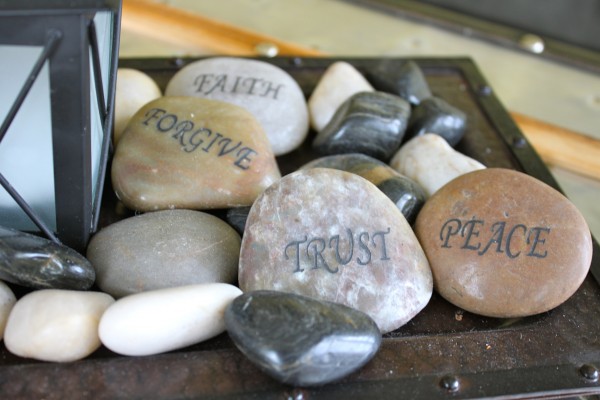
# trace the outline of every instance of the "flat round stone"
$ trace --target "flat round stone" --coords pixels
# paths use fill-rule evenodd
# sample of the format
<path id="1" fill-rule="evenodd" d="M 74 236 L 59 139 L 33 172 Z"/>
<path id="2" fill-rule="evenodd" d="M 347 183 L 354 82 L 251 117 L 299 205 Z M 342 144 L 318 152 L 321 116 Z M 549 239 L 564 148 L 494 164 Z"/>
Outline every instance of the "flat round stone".
<path id="1" fill-rule="evenodd" d="M 358 175 L 332 169 L 315 168 L 303 170 L 287 175 L 266 190 L 252 206 L 243 235 L 239 269 L 239 284 L 242 291 L 261 290 L 286 291 L 346 305 L 365 312 L 376 322 L 382 332 L 395 330 L 410 320 L 428 303 L 432 292 L 431 272 L 426 258 L 409 224 L 393 202 L 371 183 Z"/>
<path id="2" fill-rule="evenodd" d="M 342 378 L 364 366 L 376 353 L 381 343 L 381 334 L 376 324 L 365 314 L 357 310 L 335 303 L 320 301 L 307 297 L 289 293 L 270 291 L 253 291 L 240 296 L 229 305 L 225 313 L 225 323 L 229 335 L 240 350 L 261 369 L 281 382 L 297 386 L 311 386 L 322 385 Z"/>
<path id="3" fill-rule="evenodd" d="M 0 341 L 3 337 L 5 328 L 8 317 L 16 301 L 16 298 L 13 292 L 8 285 L 1 281 L 0 282 Z"/>
<path id="4" fill-rule="evenodd" d="M 436 290 L 451 303 L 468 311 L 486 316 L 507 318 L 528 316 L 553 309 L 568 299 L 579 288 L 590 268 L 592 253 L 591 233 L 583 217 L 573 204 L 559 192 L 542 182 L 523 173 L 506 169 L 492 168 L 468 173 L 447 184 L 428 200 L 417 218 L 416 233 L 430 261 Z"/>
<path id="5" fill-rule="evenodd" d="M 174 75 L 168 83 L 165 94 L 169 96 L 193 96 L 219 100 L 238 105 L 250 111 L 259 121 L 266 133 L 275 155 L 281 155 L 289 152 L 300 146 L 308 134 L 309 124 L 308 110 L 305 97 L 297 82 L 283 69 L 264 61 L 232 57 L 213 57 L 190 63 Z"/>
<path id="6" fill-rule="evenodd" d="M 178 208 L 197 209 L 211 209 L 250 205 L 261 192 L 281 176 L 269 143 L 259 122 L 245 109 L 225 102 L 191 97 L 162 97 L 145 105 L 132 118 L 116 149 L 112 164 L 112 183 L 117 196 L 128 208 L 141 211 Z"/>
<path id="7" fill-rule="evenodd" d="M 216 282 L 233 283 L 236 279 L 241 238 L 238 233 L 224 221 L 210 214 L 189 210 L 164 210 L 131 217 L 105 227 L 91 238 L 86 254 L 97 270 L 97 283 L 100 288 L 114 297 L 118 297 L 149 290 L 194 284 Z"/>

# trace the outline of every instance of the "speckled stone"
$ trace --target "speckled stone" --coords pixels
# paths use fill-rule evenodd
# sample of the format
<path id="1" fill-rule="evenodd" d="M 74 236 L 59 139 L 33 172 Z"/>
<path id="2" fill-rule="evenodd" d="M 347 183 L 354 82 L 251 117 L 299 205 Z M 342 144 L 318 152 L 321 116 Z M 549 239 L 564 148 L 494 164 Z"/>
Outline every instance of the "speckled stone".
<path id="1" fill-rule="evenodd" d="M 255 291 L 243 295 L 235 299 L 225 311 L 225 321 L 228 333 L 238 348 L 253 362 L 265 372 L 280 381 L 295 386 L 313 386 L 322 385 L 342 378 L 361 368 L 376 354 L 381 342 L 381 335 L 377 326 L 367 315 L 357 310 L 334 303 L 321 301 L 294 294 L 271 291 Z"/>
<path id="2" fill-rule="evenodd" d="M 188 64 L 174 75 L 169 82 L 165 91 L 167 96 L 193 96 L 225 101 L 245 108 L 257 118 L 265 131 L 275 155 L 285 154 L 300 146 L 308 134 L 309 122 L 307 103 L 303 93 L 297 82 L 283 69 L 265 61 L 231 57 L 212 57 Z"/>
<path id="3" fill-rule="evenodd" d="M 423 188 L 427 197 L 431 196 L 441 187 L 453 179 L 468 172 L 486 168 L 483 164 L 453 149 L 441 136 L 434 134 L 424 134 L 410 140 L 404 144 L 391 160 L 390 165 L 393 169 L 415 181 Z"/>
<path id="4" fill-rule="evenodd" d="M 340 106 L 328 124 L 321 130 L 311 144 L 317 153 L 326 155 L 352 153 L 362 153 L 387 162 L 399 147 L 404 136 L 411 110 L 408 102 L 398 96 L 382 92 L 360 92 L 353 95 Z"/>
<path id="5" fill-rule="evenodd" d="M 16 302 L 16 298 L 13 292 L 9 286 L 5 282 L 0 281 L 0 340 L 2 340 L 7 320 L 10 313 L 13 307 Z"/>
<path id="6" fill-rule="evenodd" d="M 398 59 L 382 59 L 371 69 L 367 71 L 366 76 L 375 89 L 395 94 L 403 98 L 413 105 L 417 105 L 422 101 L 432 96 L 429 86 L 422 71 L 415 61 L 409 60 L 400 62 Z"/>
<path id="7" fill-rule="evenodd" d="M 342 170 L 356 174 L 368 180 L 375 185 L 394 202 L 410 224 L 413 224 L 417 215 L 424 203 L 426 198 L 425 193 L 421 187 L 413 180 L 399 173 L 386 164 L 378 160 L 363 154 L 346 154 L 322 157 L 314 160 L 303 166 L 302 169 L 311 168 L 330 168 Z"/>
<path id="8" fill-rule="evenodd" d="M 573 204 L 559 192 L 535 178 L 513 170 L 492 168 L 470 173 L 457 178 L 445 186 L 427 201 L 417 219 L 416 232 L 431 264 L 436 290 L 450 302 L 468 311 L 486 316 L 506 318 L 521 317 L 545 312 L 563 303 L 577 290 L 589 271 L 592 254 L 592 243 L 590 231 L 583 217 Z"/>
<path id="9" fill-rule="evenodd" d="M 315 87 L 308 100 L 308 104 L 311 126 L 318 132 L 326 126 L 333 116 L 338 108 L 349 98 L 356 93 L 374 90 L 372 86 L 360 72 L 350 63 L 343 61 L 338 61 L 333 63 L 326 69 Z"/>
<path id="10" fill-rule="evenodd" d="M 383 333 L 394 330 L 411 320 L 428 302 L 432 292 L 431 272 L 424 254 L 408 222 L 392 201 L 374 185 L 358 175 L 333 169 L 315 168 L 300 171 L 287 175 L 264 192 L 252 206 L 242 240 L 239 270 L 239 286 L 245 292 L 256 290 L 270 290 L 285 291 L 346 305 L 365 312 L 376 322 Z"/>
<path id="11" fill-rule="evenodd" d="M 117 196 L 128 208 L 140 211 L 180 208 L 195 209 L 211 209 L 250 205 L 261 192 L 281 176 L 269 143 L 259 122 L 247 111 L 240 107 L 219 101 L 190 97 L 162 97 L 145 105 L 132 118 L 116 149 L 112 164 L 112 183 Z"/>
<path id="12" fill-rule="evenodd" d="M 74 250 L 68 247 L 38 236 L 3 227 L 0 227 L 0 279 L 12 283 L 27 287 L 39 289 L 46 288 L 87 290 L 94 284 L 96 273 L 91 263 L 83 256 Z"/>
<path id="13" fill-rule="evenodd" d="M 420 102 L 420 104 L 414 108 L 406 132 L 405 139 L 408 140 L 417 136 L 421 135 L 434 133 L 442 137 L 453 147 L 460 141 L 466 132 L 467 118 L 465 113 L 441 98 L 434 97 L 430 97 Z"/>
<path id="14" fill-rule="evenodd" d="M 167 210 L 143 214 L 125 219 L 104 228 L 91 238 L 86 254 L 97 270 L 97 284 L 104 291 L 115 297 L 156 289 L 194 284 L 216 282 L 232 283 L 236 280 L 238 260 L 241 240 L 237 232 L 225 222 L 214 216 L 203 212 L 188 210 Z"/>

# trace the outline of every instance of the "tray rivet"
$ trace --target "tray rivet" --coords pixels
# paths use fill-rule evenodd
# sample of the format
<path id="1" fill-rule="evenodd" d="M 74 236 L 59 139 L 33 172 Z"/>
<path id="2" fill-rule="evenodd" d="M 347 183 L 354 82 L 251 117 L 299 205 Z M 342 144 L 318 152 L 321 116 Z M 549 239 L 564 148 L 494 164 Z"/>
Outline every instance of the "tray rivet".
<path id="1" fill-rule="evenodd" d="M 582 376 L 587 380 L 593 382 L 594 382 L 598 381 L 599 377 L 599 372 L 597 368 L 593 365 L 589 364 L 585 364 L 580 367 L 579 371 Z"/>
<path id="2" fill-rule="evenodd" d="M 536 35 L 532 34 L 526 34 L 521 37 L 519 41 L 519 45 L 523 48 L 533 53 L 538 54 L 542 53 L 545 49 L 545 45 L 544 40 L 540 37 Z"/>
<path id="3" fill-rule="evenodd" d="M 274 57 L 278 55 L 279 51 L 279 49 L 277 45 L 273 43 L 265 42 L 261 42 L 256 45 L 254 49 L 259 54 L 257 55 L 268 57 Z"/>
<path id="4" fill-rule="evenodd" d="M 185 63 L 185 62 L 182 58 L 176 57 L 171 60 L 171 64 L 176 67 L 182 67 Z"/>
<path id="5" fill-rule="evenodd" d="M 486 97 L 491 95 L 492 93 L 492 88 L 488 85 L 487 85 L 483 84 L 485 85 L 480 85 L 477 90 L 478 95 Z"/>
<path id="6" fill-rule="evenodd" d="M 458 377 L 451 375 L 447 375 L 443 377 L 442 377 L 440 381 L 440 386 L 448 392 L 452 393 L 457 392 L 460 388 L 460 383 Z"/>
<path id="7" fill-rule="evenodd" d="M 524 137 L 514 137 L 512 143 L 515 148 L 520 148 L 518 149 L 525 147 L 526 143 L 527 143 Z"/>

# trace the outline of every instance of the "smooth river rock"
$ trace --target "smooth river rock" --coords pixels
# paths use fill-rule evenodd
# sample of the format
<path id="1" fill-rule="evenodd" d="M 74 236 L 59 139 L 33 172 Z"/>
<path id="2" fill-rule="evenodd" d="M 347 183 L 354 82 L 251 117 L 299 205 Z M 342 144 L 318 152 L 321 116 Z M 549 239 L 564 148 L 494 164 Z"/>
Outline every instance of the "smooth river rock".
<path id="1" fill-rule="evenodd" d="M 356 93 L 375 90 L 372 86 L 366 79 L 354 66 L 347 62 L 343 61 L 338 61 L 331 64 L 325 71 L 317 83 L 315 88 L 308 99 L 308 104 L 311 126 L 318 132 L 322 130 L 329 122 L 339 107 L 349 98 Z"/>
<path id="2" fill-rule="evenodd" d="M 398 96 L 382 92 L 371 91 L 356 93 L 346 100 L 338 109 L 330 121 L 318 134 L 313 141 L 312 145 L 317 153 L 326 155 L 352 153 L 361 153 L 387 162 L 400 146 L 406 130 L 411 110 L 408 102 Z"/>
<path id="3" fill-rule="evenodd" d="M 441 187 L 453 179 L 468 172 L 486 168 L 483 164 L 453 149 L 441 136 L 434 134 L 424 134 L 407 141 L 394 156 L 390 162 L 390 166 L 400 173 L 412 179 L 422 187 L 429 198 Z"/>
<path id="4" fill-rule="evenodd" d="M 114 296 L 118 297 L 149 290 L 194 284 L 215 282 L 234 283 L 236 279 L 241 239 L 239 234 L 225 222 L 214 216 L 203 212 L 188 210 L 164 210 L 131 217 L 105 227 L 91 238 L 86 254 L 97 270 L 97 285 L 104 291 Z"/>
<path id="5" fill-rule="evenodd" d="M 382 59 L 371 69 L 367 71 L 366 76 L 375 89 L 395 94 L 405 99 L 411 104 L 416 106 L 422 101 L 432 96 L 429 86 L 423 73 L 417 63 L 411 60 L 403 61 L 396 59 Z"/>
<path id="6" fill-rule="evenodd" d="M 250 111 L 259 121 L 266 133 L 275 155 L 281 155 L 289 152 L 300 146 L 308 134 L 309 124 L 308 110 L 305 97 L 297 82 L 283 69 L 265 61 L 231 57 L 213 57 L 190 63 L 175 74 L 168 83 L 165 94 L 169 96 L 193 96 L 219 100 L 238 105 Z"/>
<path id="7" fill-rule="evenodd" d="M 236 286 L 222 283 L 210 283 L 157 290 L 131 295 L 118 300 L 105 311 L 99 325 L 99 334 L 102 344 L 116 353 L 131 356 L 143 356 L 162 353 L 192 345 L 213 337 L 225 331 L 224 313 L 227 306 L 242 293 Z"/>
<path id="8" fill-rule="evenodd" d="M 96 276 L 93 266 L 86 258 L 74 250 L 68 247 L 38 236 L 3 227 L 0 227 L 0 279 L 12 283 L 27 287 L 39 289 L 46 288 L 88 290 L 94 283 Z"/>
<path id="9" fill-rule="evenodd" d="M 103 313 L 115 300 L 106 293 L 87 291 L 78 291 L 51 289 L 33 291 L 19 299 L 12 309 L 6 327 L 4 339 L 7 349 L 12 353 L 21 357 L 54 362 L 68 362 L 81 359 L 89 355 L 99 348 L 101 344 L 98 335 L 98 324 Z"/>
<path id="10" fill-rule="evenodd" d="M 417 219 L 416 232 L 431 264 L 436 290 L 451 303 L 468 311 L 486 316 L 508 318 L 528 316 L 551 310 L 565 301 L 579 288 L 590 268 L 592 253 L 592 241 L 589 229 L 583 217 L 573 204 L 559 192 L 535 178 L 513 170 L 492 168 L 470 173 L 457 178 L 445 186 L 427 201 Z"/>
<path id="11" fill-rule="evenodd" d="M 140 211 L 180 208 L 197 209 L 211 209 L 250 205 L 261 192 L 281 176 L 269 143 L 259 122 L 247 111 L 241 107 L 219 101 L 190 97 L 163 97 L 145 105 L 132 118 L 116 149 L 112 165 L 112 183 L 117 196 L 128 208 Z"/>
<path id="12" fill-rule="evenodd" d="M 466 114 L 462 111 L 440 98 L 434 97 L 430 97 L 420 102 L 420 104 L 413 109 L 406 133 L 405 139 L 409 140 L 414 137 L 421 135 L 434 133 L 442 137 L 453 147 L 460 141 L 466 132 L 467 120 Z"/>
<path id="13" fill-rule="evenodd" d="M 360 310 L 372 317 L 383 333 L 395 330 L 410 320 L 427 304 L 432 293 L 431 271 L 422 249 L 406 219 L 391 200 L 374 185 L 358 175 L 333 169 L 316 168 L 303 170 L 287 175 L 264 192 L 252 206 L 243 235 L 239 269 L 239 286 L 245 292 L 256 290 L 268 290 L 285 291 L 346 305 Z"/>
<path id="14" fill-rule="evenodd" d="M 6 324 L 10 313 L 16 301 L 16 297 L 10 287 L 0 280 L 0 340 L 2 340 Z"/>
<path id="15" fill-rule="evenodd" d="M 226 310 L 225 321 L 227 331 L 237 347 L 254 363 L 265 372 L 280 381 L 295 386 L 314 386 L 326 384 L 346 376 L 364 366 L 376 353 L 381 343 L 381 334 L 376 324 L 365 314 L 357 310 L 335 303 L 320 301 L 307 297 L 294 294 L 272 291 L 254 291 L 243 295 L 235 299 Z"/>

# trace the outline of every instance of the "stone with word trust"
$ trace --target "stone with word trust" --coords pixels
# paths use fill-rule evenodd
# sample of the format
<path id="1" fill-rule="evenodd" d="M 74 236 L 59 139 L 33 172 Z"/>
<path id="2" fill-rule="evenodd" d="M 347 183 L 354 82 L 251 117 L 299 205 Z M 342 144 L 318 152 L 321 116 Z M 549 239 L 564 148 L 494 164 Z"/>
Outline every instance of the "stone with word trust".
<path id="1" fill-rule="evenodd" d="M 141 211 L 149 211 L 174 208 L 205 209 L 223 208 L 250 205 L 264 189 L 280 178 L 280 173 L 268 141 L 260 124 L 249 112 L 240 107 L 219 101 L 189 97 L 162 97 L 145 105 L 132 118 L 119 142 L 112 162 L 112 183 L 117 196 L 129 208 Z"/>
<path id="2" fill-rule="evenodd" d="M 436 290 L 451 303 L 468 311 L 486 316 L 508 318 L 528 316 L 551 310 L 564 302 L 579 288 L 590 268 L 592 253 L 592 243 L 590 231 L 582 215 L 566 197 L 546 184 L 523 173 L 506 169 L 492 168 L 473 172 L 460 176 L 443 187 L 427 201 L 417 218 L 415 230 L 430 262 Z"/>
<path id="3" fill-rule="evenodd" d="M 291 292 L 323 300 L 337 302 L 363 311 L 375 321 L 382 332 L 395 330 L 406 323 L 425 307 L 432 295 L 432 278 L 427 259 L 408 222 L 392 201 L 374 185 L 360 176 L 347 172 L 324 168 L 312 168 L 289 174 L 263 192 L 251 208 L 243 235 L 238 278 L 241 289 L 245 292 L 252 290 L 274 290 Z"/>

